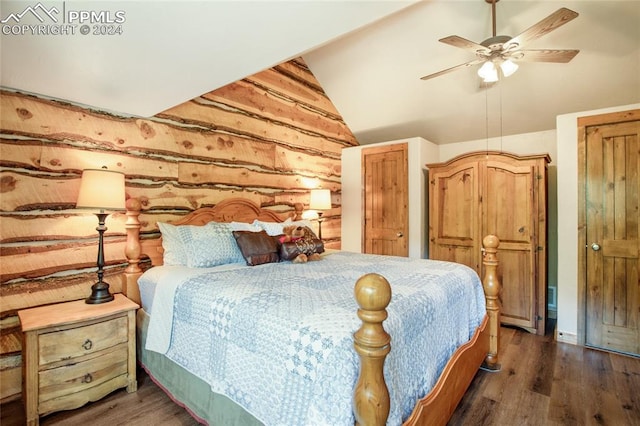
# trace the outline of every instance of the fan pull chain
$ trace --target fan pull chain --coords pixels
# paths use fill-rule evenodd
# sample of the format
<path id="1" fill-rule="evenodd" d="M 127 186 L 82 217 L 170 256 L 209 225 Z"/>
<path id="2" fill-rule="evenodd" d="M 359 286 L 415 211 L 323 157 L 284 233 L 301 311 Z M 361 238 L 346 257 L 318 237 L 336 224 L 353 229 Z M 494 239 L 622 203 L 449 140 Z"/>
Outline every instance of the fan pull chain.
<path id="1" fill-rule="evenodd" d="M 502 154 L 503 150 L 503 111 L 502 98 L 503 100 L 502 93 L 502 83 L 500 80 L 499 85 L 499 92 L 500 100 L 499 98 L 500 116 L 500 151 Z"/>
<path id="2" fill-rule="evenodd" d="M 489 117 L 488 96 L 488 87 L 485 83 L 485 118 L 486 140 L 486 155 L 488 159 L 489 145 Z"/>

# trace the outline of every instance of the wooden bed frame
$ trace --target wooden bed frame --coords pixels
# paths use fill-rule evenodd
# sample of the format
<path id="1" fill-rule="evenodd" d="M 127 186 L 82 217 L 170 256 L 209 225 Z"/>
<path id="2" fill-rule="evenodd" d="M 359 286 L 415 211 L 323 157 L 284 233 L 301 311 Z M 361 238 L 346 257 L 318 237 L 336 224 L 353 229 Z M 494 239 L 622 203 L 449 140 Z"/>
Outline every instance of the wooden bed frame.
<path id="1" fill-rule="evenodd" d="M 484 237 L 483 262 L 486 271 L 483 283 L 487 308 L 487 314 L 471 340 L 456 351 L 447 364 L 432 391 L 418 402 L 404 425 L 446 425 L 479 368 L 483 366 L 491 370 L 499 370 L 498 358 L 500 305 L 499 301 L 500 285 L 497 274 L 498 261 L 496 255 L 499 242 L 497 237 L 491 235 Z M 354 346 L 361 359 L 360 373 L 353 397 L 354 413 L 358 425 L 385 425 L 389 410 L 389 396 L 383 372 L 385 358 L 392 348 L 391 338 L 383 329 L 383 322 L 387 317 L 386 309 L 391 299 L 391 287 L 385 278 L 376 274 L 366 274 L 355 283 L 354 294 L 360 308 L 357 313 L 363 324 L 354 335 Z M 141 203 L 137 198 L 127 200 L 126 222 L 127 240 L 125 251 L 128 262 L 122 287 L 124 294 L 137 303 L 141 302 L 137 280 L 143 272 L 139 264 L 142 257 L 149 257 L 153 266 L 162 264 L 162 239 L 140 239 L 140 223 Z M 222 222 L 251 222 L 255 219 L 280 223 L 287 218 L 300 219 L 303 206 L 298 204 L 293 212 L 283 215 L 261 208 L 250 200 L 239 198 L 231 198 L 211 207 L 198 209 L 173 222 L 174 225 L 203 225 L 211 221 Z"/>

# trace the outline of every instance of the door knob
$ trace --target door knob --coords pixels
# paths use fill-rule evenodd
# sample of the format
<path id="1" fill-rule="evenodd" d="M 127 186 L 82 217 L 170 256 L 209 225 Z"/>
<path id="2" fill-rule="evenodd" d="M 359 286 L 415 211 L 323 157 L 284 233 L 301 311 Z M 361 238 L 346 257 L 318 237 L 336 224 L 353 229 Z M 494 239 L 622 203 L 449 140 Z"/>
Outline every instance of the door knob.
<path id="1" fill-rule="evenodd" d="M 591 246 L 592 250 L 594 251 L 598 251 L 600 250 L 600 246 L 596 243 L 592 243 Z"/>
<path id="2" fill-rule="evenodd" d="M 398 238 L 403 237 L 403 233 L 401 232 L 397 232 L 397 234 L 396 234 Z"/>

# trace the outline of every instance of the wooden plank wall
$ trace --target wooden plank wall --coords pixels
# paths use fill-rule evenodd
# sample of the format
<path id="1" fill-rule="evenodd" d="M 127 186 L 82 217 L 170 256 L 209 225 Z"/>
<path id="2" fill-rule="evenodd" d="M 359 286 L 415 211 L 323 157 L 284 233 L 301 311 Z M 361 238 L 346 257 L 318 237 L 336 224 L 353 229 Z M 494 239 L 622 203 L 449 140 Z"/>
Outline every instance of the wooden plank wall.
<path id="1" fill-rule="evenodd" d="M 84 298 L 95 280 L 97 249 L 96 216 L 74 210 L 82 169 L 105 167 L 126 173 L 126 195 L 143 199 L 143 233 L 150 237 L 158 236 L 156 222 L 173 220 L 195 208 L 214 205 L 225 198 L 241 196 L 279 212 L 289 211 L 297 201 L 308 205 L 309 189 L 319 187 L 331 189 L 333 208 L 324 214 L 323 233 L 328 247 L 340 248 L 341 207 L 341 172 L 340 155 L 342 148 L 357 145 L 357 141 L 300 57 L 191 100 L 150 118 L 125 116 L 8 90 L 1 90 L 0 188 L 0 400 L 12 399 L 20 393 L 20 333 L 16 312 L 22 308 Z M 121 289 L 121 273 L 124 267 L 124 213 L 108 216 L 105 238 L 106 280 L 116 292 Z"/>

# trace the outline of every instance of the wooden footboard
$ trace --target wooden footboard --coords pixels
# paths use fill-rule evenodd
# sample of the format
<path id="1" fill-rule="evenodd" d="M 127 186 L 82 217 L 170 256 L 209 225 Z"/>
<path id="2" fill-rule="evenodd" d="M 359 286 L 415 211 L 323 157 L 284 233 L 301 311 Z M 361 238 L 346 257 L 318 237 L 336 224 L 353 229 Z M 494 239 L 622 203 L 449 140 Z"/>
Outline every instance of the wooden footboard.
<path id="1" fill-rule="evenodd" d="M 499 369 L 498 352 L 500 325 L 499 321 L 500 309 L 499 295 L 500 287 L 497 272 L 498 261 L 496 255 L 499 242 L 497 237 L 490 235 L 484 238 L 483 263 L 486 269 L 483 284 L 485 294 L 487 313 L 482 323 L 470 341 L 458 349 L 447 364 L 433 390 L 418 402 L 405 425 L 427 425 L 431 426 L 446 425 L 480 366 L 495 370 Z M 359 306 L 358 315 L 362 322 L 362 326 L 354 335 L 354 346 L 361 359 L 361 368 L 353 399 L 356 424 L 363 425 L 385 425 L 389 412 L 389 396 L 383 373 L 384 361 L 391 349 L 390 338 L 381 324 L 387 317 L 386 309 L 391 299 L 391 288 L 385 278 L 376 274 L 367 274 L 358 280 L 355 289 L 355 296 Z"/>
<path id="2" fill-rule="evenodd" d="M 445 367 L 438 381 L 430 393 L 418 402 L 411 415 L 404 425 L 445 425 L 455 410 L 483 361 L 487 355 L 489 347 L 489 336 L 488 317 L 485 316 L 484 320 L 470 341 L 455 352 Z"/>

